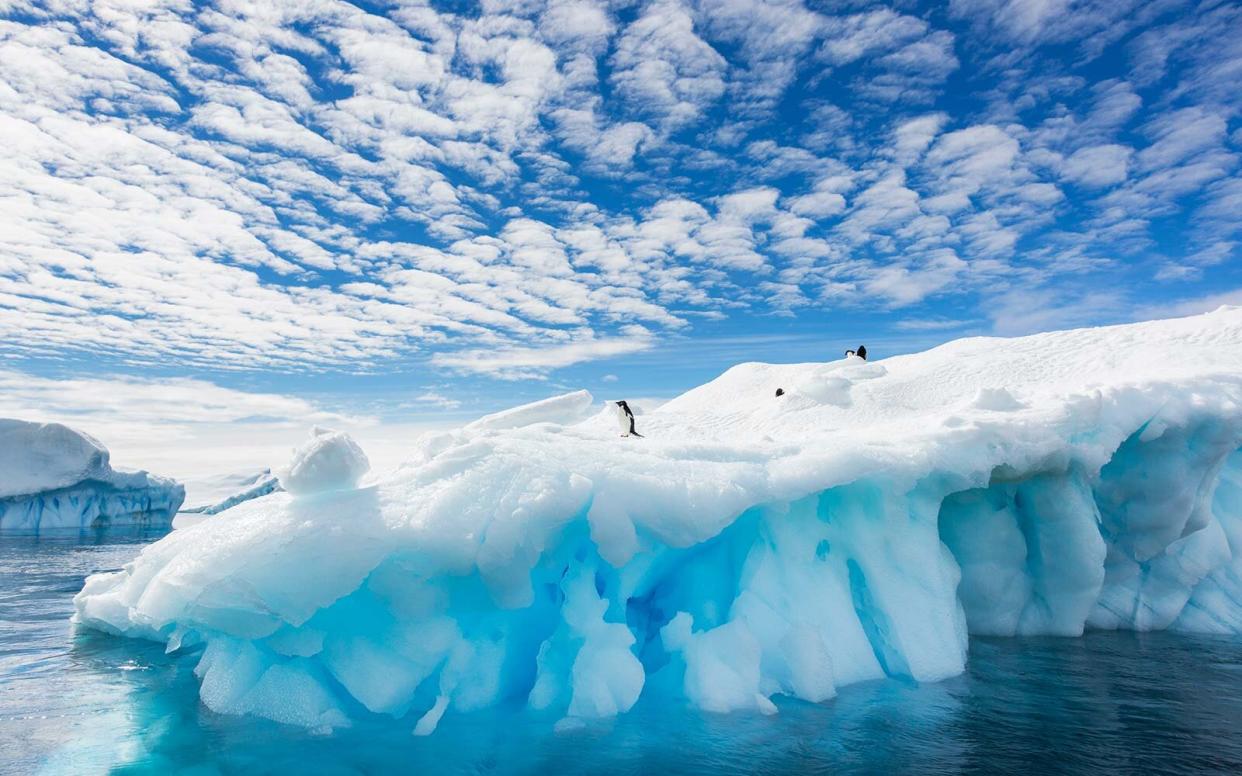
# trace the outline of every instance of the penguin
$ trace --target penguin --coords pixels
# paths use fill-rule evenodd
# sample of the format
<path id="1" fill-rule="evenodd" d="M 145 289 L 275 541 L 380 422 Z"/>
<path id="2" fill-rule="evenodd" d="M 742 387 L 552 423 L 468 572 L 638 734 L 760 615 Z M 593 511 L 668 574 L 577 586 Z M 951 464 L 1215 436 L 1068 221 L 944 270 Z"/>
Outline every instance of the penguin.
<path id="1" fill-rule="evenodd" d="M 863 360 L 867 360 L 867 351 L 864 345 L 860 345 L 856 351 L 856 355 Z"/>
<path id="2" fill-rule="evenodd" d="M 632 436 L 643 438 L 643 436 L 636 431 L 635 424 L 635 417 L 627 402 L 623 400 L 614 402 L 617 408 L 617 416 L 622 431 L 621 436 L 626 437 Z"/>
<path id="3" fill-rule="evenodd" d="M 855 351 L 851 349 L 847 349 L 845 352 L 845 357 L 848 358 L 848 357 L 856 355 Z"/>
<path id="4" fill-rule="evenodd" d="M 777 388 L 775 392 L 775 396 L 779 398 L 785 394 L 785 392 L 783 388 Z"/>

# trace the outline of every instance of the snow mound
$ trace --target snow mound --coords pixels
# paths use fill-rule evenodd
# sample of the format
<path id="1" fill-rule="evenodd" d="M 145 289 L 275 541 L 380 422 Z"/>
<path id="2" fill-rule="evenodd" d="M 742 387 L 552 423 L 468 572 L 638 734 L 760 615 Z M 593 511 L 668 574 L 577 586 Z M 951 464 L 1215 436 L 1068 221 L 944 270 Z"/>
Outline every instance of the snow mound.
<path id="1" fill-rule="evenodd" d="M 977 393 L 973 401 L 973 407 L 977 409 L 1000 411 L 1010 411 L 1020 409 L 1023 405 L 1008 391 L 1004 388 L 998 387 L 994 388 L 981 388 Z"/>
<path id="2" fill-rule="evenodd" d="M 308 495 L 353 489 L 370 468 L 370 463 L 364 452 L 348 434 L 315 427 L 308 441 L 296 450 L 289 464 L 278 473 L 279 484 L 284 490 L 296 495 Z"/>
<path id="3" fill-rule="evenodd" d="M 0 419 L 0 530 L 33 533 L 53 529 L 81 529 L 111 525 L 168 525 L 184 499 L 184 488 L 173 480 L 141 472 L 114 471 L 109 462 L 109 452 L 103 444 L 88 435 L 58 423 L 36 423 L 13 419 Z"/>
<path id="4" fill-rule="evenodd" d="M 121 572 L 91 576 L 75 600 L 79 624 L 203 650 L 198 669 L 208 707 L 318 727 L 376 712 L 402 717 L 420 734 L 430 734 L 443 715 L 502 704 L 521 704 L 553 713 L 567 729 L 588 718 L 625 713 L 643 693 L 716 711 L 773 711 L 775 694 L 819 702 L 850 683 L 885 677 L 931 682 L 963 671 L 969 634 L 1081 634 L 1085 627 L 1242 632 L 1242 308 L 1197 317 L 1010 339 L 974 338 L 877 363 L 845 358 L 828 364 L 744 364 L 642 416 L 642 444 L 623 440 L 599 411 L 573 423 L 580 401 L 559 397 L 547 408 L 418 440 L 406 465 L 367 487 L 303 499 L 280 493 L 241 505 L 153 544 Z"/>

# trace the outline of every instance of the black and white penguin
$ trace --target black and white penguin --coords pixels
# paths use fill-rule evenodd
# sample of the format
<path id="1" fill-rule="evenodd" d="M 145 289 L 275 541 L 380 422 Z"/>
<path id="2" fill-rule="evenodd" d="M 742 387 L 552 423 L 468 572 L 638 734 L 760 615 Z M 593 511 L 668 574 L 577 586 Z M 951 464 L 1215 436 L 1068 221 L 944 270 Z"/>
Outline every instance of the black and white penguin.
<path id="1" fill-rule="evenodd" d="M 775 396 L 779 398 L 785 394 L 785 392 L 783 388 L 777 388 L 775 392 Z"/>
<path id="2" fill-rule="evenodd" d="M 860 345 L 856 351 L 856 355 L 863 360 L 867 360 L 867 351 L 864 345 Z"/>
<path id="3" fill-rule="evenodd" d="M 621 437 L 627 437 L 632 436 L 643 438 L 643 436 L 636 431 L 635 422 L 635 417 L 627 402 L 623 400 L 614 402 L 617 408 L 617 415 L 621 430 Z"/>

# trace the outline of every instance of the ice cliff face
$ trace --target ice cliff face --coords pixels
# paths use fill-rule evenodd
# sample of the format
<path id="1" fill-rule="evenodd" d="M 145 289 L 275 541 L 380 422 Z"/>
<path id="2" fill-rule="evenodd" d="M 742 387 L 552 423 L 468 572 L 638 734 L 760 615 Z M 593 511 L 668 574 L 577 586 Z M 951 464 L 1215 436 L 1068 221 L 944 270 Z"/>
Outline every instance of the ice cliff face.
<path id="1" fill-rule="evenodd" d="M 644 439 L 620 438 L 610 412 L 584 417 L 584 397 L 575 393 L 419 441 L 403 468 L 354 488 L 279 494 L 245 504 L 151 545 L 125 571 L 91 577 L 75 601 L 79 623 L 203 650 L 198 667 L 203 701 L 211 708 L 311 726 L 334 726 L 367 711 L 408 717 L 416 733 L 430 733 L 443 714 L 508 703 L 545 710 L 568 721 L 624 713 L 643 692 L 687 701 L 706 710 L 771 710 L 777 693 L 819 702 L 849 683 L 887 676 L 931 681 L 959 673 L 967 657 L 967 633 L 1076 635 L 1088 627 L 1242 632 L 1242 343 L 1242 309 L 1191 318 L 1012 339 L 965 339 L 912 357 L 799 365 L 745 364 L 639 418 Z"/>
<path id="2" fill-rule="evenodd" d="M 175 481 L 143 472 L 119 472 L 110 467 L 108 450 L 100 443 L 87 435 L 60 424 L 42 424 L 10 419 L 0 419 L 0 530 L 8 532 L 36 533 L 53 529 L 82 529 L 116 525 L 168 525 L 184 500 L 184 488 Z"/>

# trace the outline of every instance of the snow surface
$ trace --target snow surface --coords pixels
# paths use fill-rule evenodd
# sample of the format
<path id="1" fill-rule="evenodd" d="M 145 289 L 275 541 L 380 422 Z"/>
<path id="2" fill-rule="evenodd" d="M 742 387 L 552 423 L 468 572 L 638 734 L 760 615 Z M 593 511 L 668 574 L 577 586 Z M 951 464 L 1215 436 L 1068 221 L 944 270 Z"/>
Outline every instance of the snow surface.
<path id="1" fill-rule="evenodd" d="M 128 472 L 114 470 L 109 463 L 109 452 L 103 444 L 88 435 L 58 423 L 36 423 L 13 419 L 0 419 L 0 530 L 33 533 L 51 529 L 82 529 L 107 525 L 168 525 L 184 499 L 184 488 L 173 480 L 148 474 L 144 471 Z"/>
<path id="2" fill-rule="evenodd" d="M 744 364 L 642 416 L 642 438 L 618 438 L 614 414 L 605 406 L 579 420 L 586 401 L 574 393 L 416 441 L 404 466 L 349 489 L 268 496 L 157 541 L 121 572 L 91 576 L 76 601 L 78 623 L 202 650 L 198 670 L 207 707 L 313 727 L 338 726 L 367 711 L 406 717 L 418 734 L 431 734 L 442 715 L 511 702 L 553 713 L 567 726 L 627 711 L 644 692 L 714 711 L 773 711 L 777 693 L 819 702 L 849 683 L 888 676 L 927 682 L 958 674 L 967 660 L 967 634 L 1080 634 L 1085 627 L 1242 632 L 1242 346 L 1242 308 L 1197 317 L 1010 339 L 978 338 L 953 342 L 925 353 L 869 362 L 854 357 L 827 364 Z"/>

